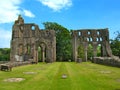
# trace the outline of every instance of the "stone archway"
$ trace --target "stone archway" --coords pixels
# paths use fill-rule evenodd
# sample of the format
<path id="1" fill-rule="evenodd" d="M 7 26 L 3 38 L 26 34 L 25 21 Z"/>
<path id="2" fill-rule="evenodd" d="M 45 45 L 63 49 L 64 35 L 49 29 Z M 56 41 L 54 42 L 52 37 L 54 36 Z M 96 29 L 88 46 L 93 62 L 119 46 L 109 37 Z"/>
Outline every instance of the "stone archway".
<path id="1" fill-rule="evenodd" d="M 43 62 L 47 61 L 46 60 L 46 53 L 47 45 L 43 42 L 38 42 L 40 41 L 36 42 L 39 44 L 36 45 L 37 51 L 37 57 L 38 61 L 41 61 L 38 59 L 42 59 L 40 60 Z M 39 50 L 39 46 L 40 48 L 40 53 Z M 39 54 L 40 56 L 40 58 L 39 58 Z"/>

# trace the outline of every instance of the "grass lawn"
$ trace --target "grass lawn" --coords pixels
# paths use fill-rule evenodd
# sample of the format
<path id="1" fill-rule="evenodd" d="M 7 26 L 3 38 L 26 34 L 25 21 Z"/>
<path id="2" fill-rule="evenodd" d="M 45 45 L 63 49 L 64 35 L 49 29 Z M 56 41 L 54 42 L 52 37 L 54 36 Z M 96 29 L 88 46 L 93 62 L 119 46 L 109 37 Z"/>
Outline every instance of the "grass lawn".
<path id="1" fill-rule="evenodd" d="M 0 71 L 0 90 L 120 90 L 120 68 L 113 67 L 100 65 L 88 62 L 79 63 L 71 62 L 54 62 L 56 63 L 52 63 L 48 64 L 42 63 L 31 65 L 22 66 L 18 67 L 14 67 L 12 71 L 10 72 L 8 72 Z M 26 79 L 20 82 L 8 82 L 3 80 L 7 79 L 10 78 L 22 78 Z M 62 78 L 63 73 L 67 75 L 67 78 L 65 79 Z M 27 73 L 29 72 L 35 72 L 33 73 Z"/>

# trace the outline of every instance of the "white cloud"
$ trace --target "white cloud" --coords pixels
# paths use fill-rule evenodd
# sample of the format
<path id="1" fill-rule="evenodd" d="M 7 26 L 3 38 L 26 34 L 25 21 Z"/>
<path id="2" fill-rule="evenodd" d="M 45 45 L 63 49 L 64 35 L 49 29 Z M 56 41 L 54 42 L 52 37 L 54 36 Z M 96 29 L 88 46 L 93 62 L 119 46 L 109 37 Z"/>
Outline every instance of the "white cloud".
<path id="1" fill-rule="evenodd" d="M 34 13 L 33 15 L 29 10 L 23 10 L 24 15 L 30 17 L 35 17 Z"/>
<path id="2" fill-rule="evenodd" d="M 22 13 L 26 16 L 30 17 L 34 16 L 29 10 L 27 13 L 23 11 L 25 10 L 21 8 L 20 5 L 22 2 L 22 0 L 0 0 L 0 23 L 9 23 L 14 21 L 18 16 L 18 15 Z M 32 16 L 30 16 L 31 13 Z M 25 11 L 27 11 L 26 9 Z M 29 15 L 28 13 L 29 11 Z"/>
<path id="3" fill-rule="evenodd" d="M 47 6 L 55 11 L 60 11 L 61 9 L 70 7 L 72 5 L 72 1 L 70 0 L 37 0 L 40 1 L 43 5 Z"/>
<path id="4" fill-rule="evenodd" d="M 0 48 L 9 48 L 10 46 L 11 35 L 12 37 L 11 32 L 11 31 L 6 30 L 2 29 L 0 29 Z"/>

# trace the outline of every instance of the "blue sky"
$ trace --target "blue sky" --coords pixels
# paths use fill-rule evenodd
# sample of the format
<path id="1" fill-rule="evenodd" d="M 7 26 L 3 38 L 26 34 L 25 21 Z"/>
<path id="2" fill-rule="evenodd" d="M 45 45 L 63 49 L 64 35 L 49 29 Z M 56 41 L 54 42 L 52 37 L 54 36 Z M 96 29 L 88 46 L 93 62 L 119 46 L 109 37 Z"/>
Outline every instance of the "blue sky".
<path id="1" fill-rule="evenodd" d="M 88 29 L 105 28 L 109 28 L 110 36 L 111 39 L 114 39 L 115 35 L 114 32 L 119 31 L 120 31 L 120 0 L 0 0 L 0 48 L 3 48 L 10 47 L 11 34 L 12 30 L 12 26 L 14 22 L 17 18 L 20 13 L 24 19 L 25 23 L 34 23 L 38 24 L 40 29 L 42 29 L 44 28 L 42 24 L 42 23 L 47 21 L 52 22 L 56 22 L 69 29 L 74 29 L 72 30 L 81 29 L 85 29 L 90 28 Z"/>

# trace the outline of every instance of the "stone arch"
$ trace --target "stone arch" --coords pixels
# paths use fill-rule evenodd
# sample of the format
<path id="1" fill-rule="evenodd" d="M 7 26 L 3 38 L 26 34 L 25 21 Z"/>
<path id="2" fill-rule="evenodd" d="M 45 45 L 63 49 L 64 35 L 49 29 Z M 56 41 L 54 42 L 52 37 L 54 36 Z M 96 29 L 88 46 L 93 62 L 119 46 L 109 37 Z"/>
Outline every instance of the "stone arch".
<path id="1" fill-rule="evenodd" d="M 37 42 L 37 47 L 36 45 L 38 55 L 37 53 L 37 56 L 38 62 L 39 60 L 38 56 L 39 58 L 39 54 L 41 54 L 41 58 L 42 62 L 45 62 L 46 60 L 46 54 L 47 44 L 44 42 Z M 41 53 L 39 53 L 39 46 L 41 49 Z"/>
<path id="2" fill-rule="evenodd" d="M 90 60 L 93 58 L 93 44 L 92 43 L 88 43 L 87 50 L 87 59 Z"/>

